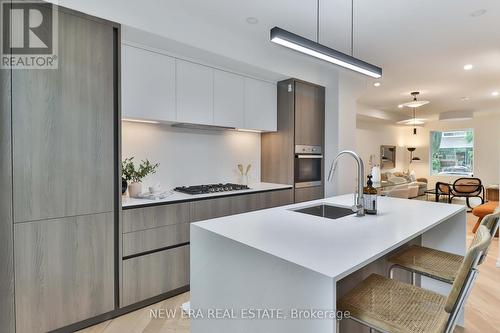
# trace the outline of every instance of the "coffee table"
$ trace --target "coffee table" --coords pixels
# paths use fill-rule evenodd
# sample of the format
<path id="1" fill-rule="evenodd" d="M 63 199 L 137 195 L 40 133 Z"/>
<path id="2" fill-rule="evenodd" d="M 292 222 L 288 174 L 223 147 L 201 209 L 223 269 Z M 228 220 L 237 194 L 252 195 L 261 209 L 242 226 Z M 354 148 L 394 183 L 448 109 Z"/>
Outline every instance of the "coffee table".
<path id="1" fill-rule="evenodd" d="M 448 201 L 447 197 L 444 197 L 445 193 L 441 191 L 438 191 L 438 193 L 436 193 L 436 189 L 434 188 L 433 188 L 425 191 L 426 199 L 426 201 L 430 201 L 429 198 L 430 195 L 433 195 L 434 197 L 435 198 L 437 194 L 441 197 L 443 197 L 445 198 L 447 203 L 449 203 L 449 199 Z"/>

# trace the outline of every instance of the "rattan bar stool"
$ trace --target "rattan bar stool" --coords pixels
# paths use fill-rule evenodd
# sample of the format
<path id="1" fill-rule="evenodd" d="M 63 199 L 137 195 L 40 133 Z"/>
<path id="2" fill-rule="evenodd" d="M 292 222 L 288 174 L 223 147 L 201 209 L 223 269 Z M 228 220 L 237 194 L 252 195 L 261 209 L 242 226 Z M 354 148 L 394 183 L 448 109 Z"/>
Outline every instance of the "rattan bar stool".
<path id="1" fill-rule="evenodd" d="M 422 275 L 428 277 L 447 283 L 452 284 L 457 274 L 464 257 L 459 255 L 415 245 L 403 250 L 387 260 L 393 264 L 389 270 L 389 277 L 393 278 L 394 269 L 400 269 L 408 271 L 412 273 L 412 284 L 415 284 L 415 278 L 416 274 Z M 482 220 L 481 225 L 486 227 L 493 238 L 498 228 L 500 216 L 500 211 L 487 216 Z M 483 254 L 479 263 L 480 264 L 485 260 L 487 253 L 487 249 Z"/>
<path id="2" fill-rule="evenodd" d="M 337 302 L 337 311 L 349 311 L 351 319 L 368 327 L 373 331 L 388 333 L 450 333 L 454 330 L 459 312 L 463 307 L 478 274 L 477 266 L 491 239 L 490 232 L 485 226 L 481 226 L 478 231 L 471 246 L 468 250 L 460 267 L 448 297 L 408 284 L 397 281 L 375 274 L 370 276 L 349 292 Z"/>

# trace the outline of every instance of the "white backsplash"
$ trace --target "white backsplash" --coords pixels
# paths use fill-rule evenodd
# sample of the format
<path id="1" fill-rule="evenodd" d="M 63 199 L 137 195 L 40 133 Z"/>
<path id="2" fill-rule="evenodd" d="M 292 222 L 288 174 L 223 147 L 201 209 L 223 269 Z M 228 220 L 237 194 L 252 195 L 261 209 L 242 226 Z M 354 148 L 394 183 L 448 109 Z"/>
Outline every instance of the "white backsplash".
<path id="1" fill-rule="evenodd" d="M 259 133 L 228 131 L 213 131 L 181 129 L 162 124 L 151 124 L 127 122 L 123 121 L 122 126 L 122 158 L 134 156 L 135 164 L 146 158 L 153 163 L 160 163 L 157 173 L 146 178 L 143 182 L 143 190 L 147 190 L 148 186 L 160 183 L 163 189 L 170 189 L 176 186 L 214 183 L 223 182 L 241 182 L 237 166 L 238 162 L 244 165 L 253 164 L 248 178 L 250 183 L 260 181 L 260 168 L 261 138 Z"/>

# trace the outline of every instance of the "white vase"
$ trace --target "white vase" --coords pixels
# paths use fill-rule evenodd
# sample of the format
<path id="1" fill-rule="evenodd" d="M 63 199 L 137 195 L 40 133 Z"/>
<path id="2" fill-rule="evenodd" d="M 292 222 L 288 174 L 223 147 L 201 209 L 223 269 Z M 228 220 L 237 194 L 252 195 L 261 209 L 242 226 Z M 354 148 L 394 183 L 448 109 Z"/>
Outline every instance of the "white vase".
<path id="1" fill-rule="evenodd" d="M 372 179 L 373 182 L 375 183 L 379 183 L 381 180 L 381 172 L 380 167 L 376 166 L 374 166 L 371 171 Z"/>
<path id="2" fill-rule="evenodd" d="M 134 183 L 130 183 L 128 187 L 129 195 L 132 199 L 133 198 L 139 197 L 139 196 L 142 192 L 142 183 L 138 182 L 132 182 Z"/>
<path id="3" fill-rule="evenodd" d="M 249 176 L 247 175 L 240 175 L 238 183 L 242 185 L 249 185 Z"/>

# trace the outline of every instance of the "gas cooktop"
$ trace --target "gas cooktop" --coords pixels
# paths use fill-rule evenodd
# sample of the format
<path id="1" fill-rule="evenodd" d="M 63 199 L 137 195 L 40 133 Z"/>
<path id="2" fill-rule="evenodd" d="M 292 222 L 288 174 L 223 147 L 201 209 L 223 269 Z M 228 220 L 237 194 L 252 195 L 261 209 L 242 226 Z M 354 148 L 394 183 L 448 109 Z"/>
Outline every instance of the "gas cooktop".
<path id="1" fill-rule="evenodd" d="M 192 195 L 201 194 L 215 193 L 220 192 L 227 192 L 231 191 L 246 190 L 250 188 L 246 185 L 228 183 L 224 184 L 220 183 L 220 184 L 199 185 L 193 186 L 187 186 L 177 187 L 173 190 L 180 192 Z"/>

